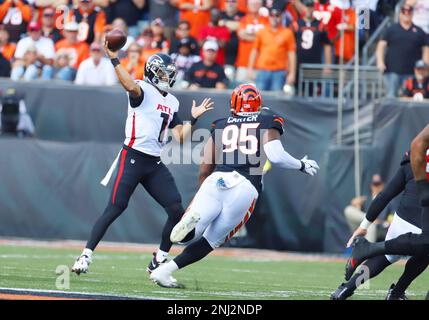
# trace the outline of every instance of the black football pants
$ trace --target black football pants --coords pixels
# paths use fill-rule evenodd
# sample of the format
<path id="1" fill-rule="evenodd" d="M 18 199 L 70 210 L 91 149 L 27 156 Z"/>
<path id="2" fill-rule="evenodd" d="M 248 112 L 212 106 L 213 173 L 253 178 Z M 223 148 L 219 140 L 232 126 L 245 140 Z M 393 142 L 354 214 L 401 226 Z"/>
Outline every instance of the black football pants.
<path id="1" fill-rule="evenodd" d="M 162 163 L 160 158 L 143 153 L 128 147 L 124 146 L 120 154 L 118 170 L 113 187 L 109 202 L 103 214 L 98 218 L 92 230 L 90 238 L 87 244 L 86 248 L 94 250 L 110 225 L 127 207 L 130 198 L 139 183 L 143 186 L 146 190 L 167 212 L 168 218 L 163 230 L 160 249 L 166 252 L 170 250 L 172 244 L 170 240 L 170 234 L 173 228 L 180 220 L 184 212 L 180 195 L 174 180 L 168 168 Z"/>

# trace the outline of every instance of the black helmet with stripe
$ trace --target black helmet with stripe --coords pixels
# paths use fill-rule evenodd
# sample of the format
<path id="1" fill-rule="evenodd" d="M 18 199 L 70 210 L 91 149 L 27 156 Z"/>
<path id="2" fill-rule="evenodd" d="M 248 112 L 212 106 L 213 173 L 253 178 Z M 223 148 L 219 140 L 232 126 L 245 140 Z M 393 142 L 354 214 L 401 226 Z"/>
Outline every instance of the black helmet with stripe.
<path id="1" fill-rule="evenodd" d="M 150 56 L 147 61 L 145 67 L 145 78 L 151 83 L 159 89 L 163 91 L 166 91 L 171 88 L 174 84 L 176 79 L 177 71 L 175 64 L 169 55 L 161 53 L 157 53 Z"/>

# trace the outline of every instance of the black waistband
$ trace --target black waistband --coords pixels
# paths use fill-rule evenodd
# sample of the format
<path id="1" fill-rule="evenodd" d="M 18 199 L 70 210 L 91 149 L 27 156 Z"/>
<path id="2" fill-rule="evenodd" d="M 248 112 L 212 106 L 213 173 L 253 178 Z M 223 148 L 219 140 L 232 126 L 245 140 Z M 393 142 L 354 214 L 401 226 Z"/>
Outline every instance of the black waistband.
<path id="1" fill-rule="evenodd" d="M 132 152 L 139 156 L 149 159 L 152 159 L 158 161 L 160 160 L 160 157 L 158 156 L 149 155 L 149 154 L 142 152 L 132 148 L 125 145 L 123 145 L 123 149 L 127 150 L 128 151 Z"/>

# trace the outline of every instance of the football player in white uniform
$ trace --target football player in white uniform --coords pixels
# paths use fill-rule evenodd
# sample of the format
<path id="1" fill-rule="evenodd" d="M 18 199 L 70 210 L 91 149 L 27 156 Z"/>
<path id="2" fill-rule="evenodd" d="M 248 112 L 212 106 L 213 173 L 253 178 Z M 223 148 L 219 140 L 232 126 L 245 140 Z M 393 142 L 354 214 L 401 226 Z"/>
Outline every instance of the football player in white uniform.
<path id="1" fill-rule="evenodd" d="M 125 131 L 126 137 L 120 154 L 109 172 L 120 162 L 108 205 L 93 227 L 90 238 L 85 248 L 72 267 L 72 271 L 78 274 L 87 272 L 93 252 L 109 226 L 126 209 L 128 202 L 139 182 L 146 190 L 167 212 L 168 218 L 162 233 L 162 238 L 159 249 L 146 269 L 150 273 L 165 261 L 172 244 L 170 240 L 170 234 L 173 228 L 180 220 L 184 212 L 181 199 L 174 180 L 169 170 L 162 162 L 160 158 L 161 151 L 167 140 L 167 129 L 170 128 L 176 140 L 183 142 L 198 118 L 207 111 L 213 109 L 213 103 L 210 98 L 206 99 L 198 106 L 194 100 L 191 110 L 191 121 L 183 124 L 178 115 L 179 101 L 169 90 L 174 84 L 176 75 L 176 67 L 169 56 L 161 53 L 152 55 L 146 63 L 144 80 L 134 80 L 130 75 L 121 65 L 117 57 L 118 53 L 108 49 L 106 40 L 105 50 L 113 65 L 117 76 L 128 96 L 128 114 Z"/>

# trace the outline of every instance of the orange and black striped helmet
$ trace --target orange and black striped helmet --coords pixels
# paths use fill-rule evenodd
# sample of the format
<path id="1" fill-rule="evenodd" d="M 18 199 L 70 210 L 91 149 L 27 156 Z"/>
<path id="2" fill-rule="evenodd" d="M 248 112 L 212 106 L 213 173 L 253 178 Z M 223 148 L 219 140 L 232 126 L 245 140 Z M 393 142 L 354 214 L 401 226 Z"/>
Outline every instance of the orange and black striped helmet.
<path id="1" fill-rule="evenodd" d="M 231 100 L 231 112 L 235 115 L 244 115 L 250 113 L 257 113 L 261 111 L 262 105 L 262 97 L 259 91 L 254 84 L 242 84 L 235 88 L 232 93 Z"/>

